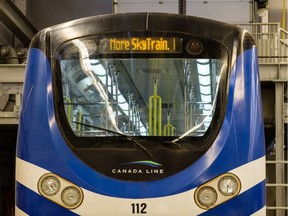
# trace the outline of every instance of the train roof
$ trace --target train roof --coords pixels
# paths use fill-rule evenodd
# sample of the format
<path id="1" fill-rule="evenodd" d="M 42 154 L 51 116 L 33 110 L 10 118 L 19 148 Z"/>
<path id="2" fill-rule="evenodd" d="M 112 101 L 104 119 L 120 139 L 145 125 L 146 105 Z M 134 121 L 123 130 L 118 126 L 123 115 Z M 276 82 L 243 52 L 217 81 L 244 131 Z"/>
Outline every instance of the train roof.
<path id="1" fill-rule="evenodd" d="M 67 22 L 46 28 L 37 33 L 31 42 L 30 47 L 37 47 L 47 52 L 47 47 L 43 47 L 44 45 L 43 41 L 48 39 L 50 43 L 51 55 L 59 45 L 68 40 L 91 35 L 104 34 L 122 32 L 147 32 L 151 31 L 190 34 L 196 36 L 213 39 L 222 43 L 229 48 L 232 48 L 235 38 L 242 38 L 243 30 L 238 26 L 230 24 L 199 17 L 185 15 L 162 13 L 125 13 L 121 14 L 117 14 L 101 15 L 89 17 Z M 251 47 L 254 43 L 252 37 L 244 31 L 249 40 L 246 46 Z"/>

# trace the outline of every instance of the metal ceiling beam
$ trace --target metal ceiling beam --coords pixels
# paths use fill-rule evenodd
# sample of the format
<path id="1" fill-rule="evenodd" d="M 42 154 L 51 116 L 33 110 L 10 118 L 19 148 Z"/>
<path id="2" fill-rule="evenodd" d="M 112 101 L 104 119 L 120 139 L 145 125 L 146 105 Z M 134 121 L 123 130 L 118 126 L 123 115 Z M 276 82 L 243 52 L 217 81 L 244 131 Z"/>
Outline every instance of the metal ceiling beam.
<path id="1" fill-rule="evenodd" d="M 8 0 L 0 0 L 0 20 L 26 47 L 28 47 L 32 38 L 37 32 L 37 30 L 26 17 L 15 5 L 12 1 Z"/>

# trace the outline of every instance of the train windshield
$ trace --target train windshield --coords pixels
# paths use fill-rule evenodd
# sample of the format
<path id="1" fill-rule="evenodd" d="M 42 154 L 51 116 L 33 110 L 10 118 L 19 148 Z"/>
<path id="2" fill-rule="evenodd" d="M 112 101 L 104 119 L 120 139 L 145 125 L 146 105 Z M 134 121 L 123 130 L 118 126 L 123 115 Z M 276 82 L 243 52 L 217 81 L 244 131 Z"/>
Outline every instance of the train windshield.
<path id="1" fill-rule="evenodd" d="M 227 70 L 227 57 L 216 46 L 208 51 L 204 51 L 210 43 L 199 40 L 188 40 L 182 37 L 148 37 L 144 38 L 134 37 L 127 38 L 107 37 L 90 37 L 77 39 L 63 44 L 58 50 L 57 60 L 60 67 L 63 102 L 66 118 L 72 130 L 77 137 L 105 137 L 122 135 L 152 137 L 159 136 L 165 136 L 177 138 L 202 137 L 208 131 L 215 116 L 217 104 L 219 104 L 219 89 L 221 89 L 221 80 Z"/>

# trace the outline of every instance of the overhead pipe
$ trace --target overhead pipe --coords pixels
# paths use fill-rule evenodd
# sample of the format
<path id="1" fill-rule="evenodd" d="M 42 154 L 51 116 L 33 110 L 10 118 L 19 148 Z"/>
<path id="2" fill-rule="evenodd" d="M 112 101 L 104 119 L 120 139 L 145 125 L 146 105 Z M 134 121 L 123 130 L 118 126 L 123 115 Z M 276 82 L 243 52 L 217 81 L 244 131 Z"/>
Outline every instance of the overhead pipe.
<path id="1" fill-rule="evenodd" d="M 186 15 L 186 0 L 178 0 L 178 8 L 179 14 Z"/>
<path id="2" fill-rule="evenodd" d="M 254 5 L 255 5 L 254 0 L 249 2 L 250 7 L 248 8 L 250 8 L 249 13 L 250 11 L 250 16 L 249 23 L 254 23 L 254 15 L 255 17 L 254 12 L 255 12 Z"/>
<path id="3" fill-rule="evenodd" d="M 118 10 L 118 1 L 117 0 L 113 0 L 113 10 L 114 14 L 117 14 Z"/>

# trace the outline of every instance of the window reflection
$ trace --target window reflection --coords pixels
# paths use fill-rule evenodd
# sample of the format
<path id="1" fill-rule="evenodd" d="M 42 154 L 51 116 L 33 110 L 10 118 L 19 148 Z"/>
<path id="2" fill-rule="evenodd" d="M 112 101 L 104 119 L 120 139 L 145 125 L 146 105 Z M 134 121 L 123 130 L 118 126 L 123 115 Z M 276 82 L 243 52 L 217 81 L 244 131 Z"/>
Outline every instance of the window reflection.
<path id="1" fill-rule="evenodd" d="M 74 133 L 78 136 L 115 136 L 115 134 L 75 123 L 80 122 L 115 131 L 119 133 L 135 136 L 203 136 L 210 126 L 214 113 L 220 78 L 224 66 L 221 59 L 196 59 L 146 58 L 116 59 L 90 58 L 90 54 L 84 44 L 78 40 L 72 41 L 79 51 L 79 58 L 60 58 L 60 64 L 62 77 L 63 99 L 66 116 Z"/>

